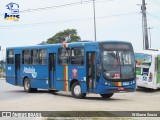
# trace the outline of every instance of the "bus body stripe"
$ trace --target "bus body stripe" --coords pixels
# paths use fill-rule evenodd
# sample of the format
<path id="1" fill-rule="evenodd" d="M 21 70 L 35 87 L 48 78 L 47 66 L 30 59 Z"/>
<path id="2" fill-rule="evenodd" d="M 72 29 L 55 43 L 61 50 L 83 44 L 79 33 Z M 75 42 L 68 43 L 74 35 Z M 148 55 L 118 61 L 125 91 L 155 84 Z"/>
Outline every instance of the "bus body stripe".
<path id="1" fill-rule="evenodd" d="M 115 86 L 118 86 L 118 82 L 115 82 Z"/>
<path id="2" fill-rule="evenodd" d="M 63 73 L 64 77 L 64 91 L 68 91 L 68 66 L 64 66 L 64 75 Z"/>
<path id="3" fill-rule="evenodd" d="M 68 66 L 66 66 L 66 91 L 68 91 Z"/>
<path id="4" fill-rule="evenodd" d="M 112 84 L 110 85 L 115 86 L 122 86 L 122 82 L 112 82 Z"/>
<path id="5" fill-rule="evenodd" d="M 68 43 L 64 43 L 63 47 L 64 45 L 64 48 L 68 48 Z"/>
<path id="6" fill-rule="evenodd" d="M 118 86 L 122 86 L 122 82 L 118 82 Z"/>
<path id="7" fill-rule="evenodd" d="M 64 66 L 64 91 L 66 91 L 66 66 Z"/>
<path id="8" fill-rule="evenodd" d="M 66 48 L 68 47 L 68 43 L 65 44 Z"/>

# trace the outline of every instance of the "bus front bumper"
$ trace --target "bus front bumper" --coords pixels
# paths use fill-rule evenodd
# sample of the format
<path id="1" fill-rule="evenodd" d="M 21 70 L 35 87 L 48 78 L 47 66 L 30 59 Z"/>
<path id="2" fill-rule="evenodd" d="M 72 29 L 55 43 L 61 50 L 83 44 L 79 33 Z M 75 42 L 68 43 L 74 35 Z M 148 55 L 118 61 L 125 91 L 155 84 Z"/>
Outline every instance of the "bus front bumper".
<path id="1" fill-rule="evenodd" d="M 135 92 L 136 90 L 136 85 L 125 86 L 121 86 L 117 87 L 118 86 L 115 87 L 114 85 L 114 87 L 102 85 L 99 90 L 97 87 L 97 94 L 103 94 L 112 93 L 125 92 Z M 101 89 L 102 88 L 104 89 Z"/>

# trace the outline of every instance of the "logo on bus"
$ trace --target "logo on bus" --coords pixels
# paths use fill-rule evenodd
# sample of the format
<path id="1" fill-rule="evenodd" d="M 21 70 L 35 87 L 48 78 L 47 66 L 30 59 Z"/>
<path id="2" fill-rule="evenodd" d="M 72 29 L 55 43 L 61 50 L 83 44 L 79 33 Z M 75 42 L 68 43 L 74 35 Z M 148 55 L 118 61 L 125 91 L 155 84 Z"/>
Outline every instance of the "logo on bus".
<path id="1" fill-rule="evenodd" d="M 73 68 L 72 71 L 72 76 L 73 78 L 77 78 L 77 74 L 78 70 L 75 68 Z"/>
<path id="2" fill-rule="evenodd" d="M 36 73 L 35 68 L 31 67 L 33 68 L 29 67 L 30 68 L 25 67 L 24 68 L 23 72 L 26 73 L 30 73 L 34 79 L 35 78 L 37 77 L 37 71 Z"/>

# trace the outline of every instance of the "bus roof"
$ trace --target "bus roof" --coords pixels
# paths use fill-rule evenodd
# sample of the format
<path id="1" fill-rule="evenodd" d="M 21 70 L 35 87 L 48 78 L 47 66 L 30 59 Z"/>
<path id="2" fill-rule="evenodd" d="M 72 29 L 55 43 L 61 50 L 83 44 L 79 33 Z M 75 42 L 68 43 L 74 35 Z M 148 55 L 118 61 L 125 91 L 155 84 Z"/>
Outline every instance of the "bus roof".
<path id="1" fill-rule="evenodd" d="M 105 43 L 103 42 L 107 43 L 108 41 L 108 43 L 112 42 L 115 43 L 119 43 L 117 42 L 132 44 L 130 42 L 117 40 L 106 40 L 102 41 L 84 41 L 80 42 L 82 41 L 77 42 L 67 43 L 71 46 L 75 45 L 74 46 L 76 45 L 79 46 L 85 45 L 83 44 L 88 45 L 94 44 L 92 45 L 94 45 L 98 43 Z M 40 48 L 53 47 L 53 46 L 58 47 L 62 46 L 62 43 L 58 43 L 56 44 L 51 44 L 39 45 L 27 46 L 13 47 L 7 47 L 7 49 L 16 49 L 14 48 L 18 49 L 31 48 Z"/>
<path id="2" fill-rule="evenodd" d="M 154 50 L 142 50 L 138 51 L 135 51 L 135 53 L 141 53 L 151 55 L 160 55 L 160 51 Z"/>

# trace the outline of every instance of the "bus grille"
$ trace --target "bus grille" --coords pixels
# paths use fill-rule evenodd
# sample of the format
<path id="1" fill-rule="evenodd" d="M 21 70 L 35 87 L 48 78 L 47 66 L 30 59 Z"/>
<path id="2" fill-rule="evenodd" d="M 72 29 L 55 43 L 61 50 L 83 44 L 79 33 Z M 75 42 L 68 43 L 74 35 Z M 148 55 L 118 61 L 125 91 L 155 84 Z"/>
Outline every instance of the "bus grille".
<path id="1" fill-rule="evenodd" d="M 113 82 L 126 82 L 135 80 L 135 78 L 130 78 L 132 79 L 107 79 L 108 81 Z"/>

